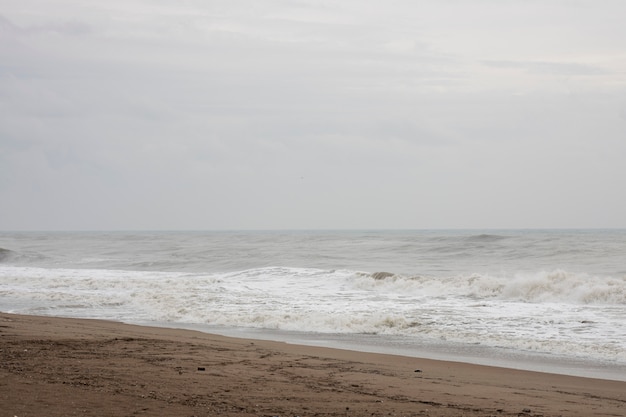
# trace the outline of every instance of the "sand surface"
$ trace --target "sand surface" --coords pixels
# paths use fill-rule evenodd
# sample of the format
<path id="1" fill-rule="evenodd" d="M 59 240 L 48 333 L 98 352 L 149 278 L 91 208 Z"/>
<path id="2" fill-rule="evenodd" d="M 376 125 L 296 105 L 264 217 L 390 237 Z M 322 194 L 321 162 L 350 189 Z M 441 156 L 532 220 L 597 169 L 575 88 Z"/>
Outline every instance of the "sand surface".
<path id="1" fill-rule="evenodd" d="M 0 416 L 264 416 L 626 416 L 626 382 L 600 380 L 406 357 L 293 345 L 283 343 L 230 338 L 192 331 L 135 326 L 103 321 L 24 316 L 0 313 Z"/>

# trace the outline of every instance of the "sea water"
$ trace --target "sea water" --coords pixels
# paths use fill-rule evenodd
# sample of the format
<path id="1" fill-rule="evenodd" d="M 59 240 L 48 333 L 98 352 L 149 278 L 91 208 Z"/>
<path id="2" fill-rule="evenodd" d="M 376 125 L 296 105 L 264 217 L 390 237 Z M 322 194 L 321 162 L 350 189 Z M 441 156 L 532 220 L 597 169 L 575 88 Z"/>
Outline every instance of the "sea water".
<path id="1" fill-rule="evenodd" d="M 222 334 L 479 363 L 626 380 L 626 230 L 417 230 L 413 231 L 252 231 L 186 232 L 0 232 L 0 310 L 14 313 L 117 320 L 131 323 L 190 328 Z"/>

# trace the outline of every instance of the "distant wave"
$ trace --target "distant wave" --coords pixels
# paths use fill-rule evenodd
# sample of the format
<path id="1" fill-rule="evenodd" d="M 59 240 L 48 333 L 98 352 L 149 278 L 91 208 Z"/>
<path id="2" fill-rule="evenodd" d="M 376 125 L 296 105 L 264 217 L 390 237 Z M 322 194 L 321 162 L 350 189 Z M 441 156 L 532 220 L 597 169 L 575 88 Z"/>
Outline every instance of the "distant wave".
<path id="1" fill-rule="evenodd" d="M 0 262 L 1 262 L 11 257 L 14 252 L 10 250 L 2 248 L 0 248 Z"/>
<path id="2" fill-rule="evenodd" d="M 477 235 L 474 235 L 467 237 L 468 242 L 469 241 L 480 242 L 489 242 L 502 240 L 508 238 L 507 236 L 491 234 L 481 234 Z"/>

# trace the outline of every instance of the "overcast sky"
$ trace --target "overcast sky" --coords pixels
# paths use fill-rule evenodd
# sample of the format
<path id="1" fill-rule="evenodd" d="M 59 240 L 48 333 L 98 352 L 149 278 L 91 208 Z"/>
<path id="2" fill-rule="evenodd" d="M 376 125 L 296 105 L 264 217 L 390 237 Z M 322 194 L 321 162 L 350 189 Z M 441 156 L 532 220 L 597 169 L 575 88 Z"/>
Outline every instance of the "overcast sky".
<path id="1" fill-rule="evenodd" d="M 626 227 L 626 1 L 620 0 L 341 0 L 160 0 L 0 0 L 0 230 L 444 228 L 555 228 Z"/>

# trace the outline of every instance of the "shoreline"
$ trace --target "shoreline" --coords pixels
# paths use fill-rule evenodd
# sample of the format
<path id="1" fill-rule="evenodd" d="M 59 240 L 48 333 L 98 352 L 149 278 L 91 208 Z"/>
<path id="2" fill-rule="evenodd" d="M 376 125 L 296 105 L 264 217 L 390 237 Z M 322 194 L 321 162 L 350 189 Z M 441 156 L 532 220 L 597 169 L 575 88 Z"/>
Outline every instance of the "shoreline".
<path id="1" fill-rule="evenodd" d="M 460 416 L 613 416 L 626 414 L 626 382 L 587 378 L 387 354 L 372 353 L 264 340 L 233 338 L 191 330 L 133 325 L 101 320 L 16 315 L 0 312 L 0 408 L 9 415 L 25 416 L 36 415 L 58 416 L 76 414 L 88 416 L 116 415 L 275 416 Z"/>
<path id="2" fill-rule="evenodd" d="M 193 330 L 211 334 L 238 338 L 273 341 L 308 346 L 323 347 L 369 353 L 374 353 L 488 366 L 495 366 L 503 368 L 588 378 L 603 379 L 626 382 L 626 365 L 609 362 L 594 361 L 575 357 L 563 357 L 542 353 L 507 350 L 508 349 L 461 344 L 425 342 L 421 341 L 416 345 L 415 340 L 400 336 L 384 336 L 384 343 L 379 335 L 313 333 L 249 328 L 226 328 L 215 326 L 187 323 L 167 323 L 163 322 L 149 323 L 133 323 L 143 326 Z"/>

